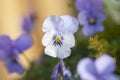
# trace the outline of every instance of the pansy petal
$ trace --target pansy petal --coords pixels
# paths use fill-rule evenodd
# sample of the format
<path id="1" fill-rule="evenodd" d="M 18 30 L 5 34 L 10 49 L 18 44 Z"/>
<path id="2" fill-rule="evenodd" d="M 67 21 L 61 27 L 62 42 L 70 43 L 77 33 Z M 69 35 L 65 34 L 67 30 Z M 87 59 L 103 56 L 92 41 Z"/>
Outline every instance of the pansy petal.
<path id="1" fill-rule="evenodd" d="M 57 57 L 57 50 L 55 46 L 54 47 L 53 42 L 50 43 L 50 44 L 46 46 L 45 50 L 45 54 L 48 55 L 52 57 Z"/>
<path id="2" fill-rule="evenodd" d="M 61 27 L 65 26 L 64 25 L 64 23 L 62 19 L 61 18 L 54 15 L 53 15 L 51 16 L 50 16 L 46 19 L 45 20 L 43 24 L 42 29 L 44 32 L 47 32 L 53 29 L 60 31 L 58 30 L 62 28 Z"/>
<path id="3" fill-rule="evenodd" d="M 8 36 L 4 35 L 0 36 L 0 60 L 3 60 L 7 58 L 10 54 L 9 53 L 11 50 L 12 46 L 12 42 Z"/>
<path id="4" fill-rule="evenodd" d="M 22 34 L 20 37 L 13 42 L 15 46 L 18 50 L 18 51 L 22 52 L 27 49 L 29 48 L 33 45 L 33 41 L 31 37 L 27 34 Z"/>
<path id="5" fill-rule="evenodd" d="M 82 11 L 82 10 L 86 10 L 90 9 L 91 5 L 91 0 L 76 0 L 75 5 L 77 9 L 77 10 Z"/>
<path id="6" fill-rule="evenodd" d="M 63 43 L 66 47 L 71 48 L 75 46 L 75 39 L 73 34 L 71 33 L 67 33 L 63 35 L 64 39 L 63 38 Z"/>
<path id="7" fill-rule="evenodd" d="M 94 26 L 86 25 L 85 27 L 84 25 L 82 31 L 85 36 L 91 36 L 96 33 L 95 28 Z"/>
<path id="8" fill-rule="evenodd" d="M 78 18 L 80 25 L 84 25 L 88 24 L 88 19 L 87 21 L 88 17 L 88 12 L 87 11 L 83 11 L 78 14 Z"/>
<path id="9" fill-rule="evenodd" d="M 92 1 L 92 5 L 91 3 L 93 9 L 96 10 L 103 10 L 104 6 L 104 4 L 103 0 L 90 0 Z"/>
<path id="10" fill-rule="evenodd" d="M 11 41 L 10 37 L 9 37 L 6 35 L 1 35 L 0 38 L 0 48 L 5 50 L 6 51 L 10 51 L 12 45 L 12 41 Z"/>
<path id="11" fill-rule="evenodd" d="M 52 29 L 52 30 L 44 34 L 46 35 L 43 36 L 42 43 L 45 47 L 46 46 L 49 44 L 50 44 L 50 43 L 53 39 L 53 37 L 56 33 L 56 31 Z"/>
<path id="12" fill-rule="evenodd" d="M 96 69 L 94 63 L 94 61 L 93 60 L 89 58 L 84 58 L 86 59 L 82 59 L 78 64 L 77 67 L 77 71 L 80 76 L 82 80 L 97 80 L 96 74 L 97 76 L 96 72 L 97 74 Z"/>
<path id="13" fill-rule="evenodd" d="M 95 64 L 97 71 L 99 74 L 99 75 L 104 76 L 102 75 L 107 75 L 113 73 L 114 69 L 115 71 L 116 65 L 115 67 L 116 64 L 113 58 L 110 56 L 106 54 L 105 54 L 101 56 L 96 59 Z"/>
<path id="14" fill-rule="evenodd" d="M 78 11 L 79 10 L 80 11 L 93 9 L 96 10 L 102 10 L 104 6 L 104 4 L 103 0 L 76 0 L 75 5 Z"/>
<path id="15" fill-rule="evenodd" d="M 4 60 L 8 58 L 8 52 L 7 54 L 4 50 L 0 50 L 0 60 Z"/>
<path id="16" fill-rule="evenodd" d="M 101 80 L 119 80 L 119 77 L 115 75 L 111 74 L 112 75 L 103 76 L 105 77 L 101 76 L 104 78 Z"/>
<path id="17" fill-rule="evenodd" d="M 5 65 L 9 73 L 14 73 L 15 72 L 19 74 L 22 74 L 25 70 L 23 66 L 19 63 L 17 61 L 7 60 L 5 63 Z"/>
<path id="18" fill-rule="evenodd" d="M 67 32 L 66 31 L 74 33 L 77 32 L 79 24 L 76 18 L 73 17 L 68 15 L 64 15 L 66 16 L 61 16 L 60 19 L 61 17 L 64 22 L 63 32 Z"/>
<path id="19" fill-rule="evenodd" d="M 24 16 L 22 24 L 22 27 L 23 31 L 28 32 L 29 34 L 30 30 L 31 32 L 34 27 L 34 21 L 30 19 L 32 18 Z"/>
<path id="20" fill-rule="evenodd" d="M 60 46 L 57 46 L 57 56 L 59 59 L 63 59 L 69 57 L 71 53 L 71 49 L 67 47 L 63 44 L 60 48 Z"/>
<path id="21" fill-rule="evenodd" d="M 103 32 L 104 30 L 104 26 L 100 24 L 96 25 L 95 28 L 96 32 Z"/>
<path id="22" fill-rule="evenodd" d="M 96 13 L 95 11 L 93 15 L 96 15 L 97 21 L 97 23 L 102 23 L 106 18 L 106 13 L 105 15 L 104 11 L 97 11 Z"/>

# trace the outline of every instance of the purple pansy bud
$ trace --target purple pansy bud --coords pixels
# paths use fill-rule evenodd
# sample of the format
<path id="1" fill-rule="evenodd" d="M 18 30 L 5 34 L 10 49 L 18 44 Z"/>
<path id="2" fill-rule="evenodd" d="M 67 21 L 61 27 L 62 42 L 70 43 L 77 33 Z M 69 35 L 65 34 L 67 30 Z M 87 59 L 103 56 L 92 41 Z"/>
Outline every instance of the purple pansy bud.
<path id="1" fill-rule="evenodd" d="M 23 19 L 22 24 L 22 28 L 24 32 L 29 33 L 32 31 L 35 26 L 35 22 L 36 16 L 35 12 L 32 10 L 31 10 L 29 15 L 28 16 L 24 16 Z"/>
<path id="2" fill-rule="evenodd" d="M 71 70 L 66 69 L 65 65 L 63 60 L 60 61 L 60 66 L 62 74 L 64 78 L 70 78 L 72 75 L 70 71 Z"/>
<path id="3" fill-rule="evenodd" d="M 51 79 L 54 80 L 59 80 L 60 79 L 60 75 L 59 70 L 60 64 L 58 63 L 59 64 L 55 65 L 53 72 L 51 76 Z"/>
<path id="4" fill-rule="evenodd" d="M 70 80 L 70 79 L 72 75 L 70 71 L 71 70 L 66 69 L 65 65 L 64 64 L 63 60 L 61 60 L 54 68 L 54 70 L 51 77 L 52 80 L 60 80 L 60 76 L 61 76 L 63 80 Z"/>

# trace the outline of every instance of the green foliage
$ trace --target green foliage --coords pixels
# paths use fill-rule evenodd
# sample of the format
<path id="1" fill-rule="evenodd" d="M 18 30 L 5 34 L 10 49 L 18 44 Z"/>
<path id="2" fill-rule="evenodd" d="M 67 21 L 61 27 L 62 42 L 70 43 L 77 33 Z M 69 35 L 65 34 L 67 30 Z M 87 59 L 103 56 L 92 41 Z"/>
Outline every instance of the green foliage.
<path id="1" fill-rule="evenodd" d="M 25 76 L 25 77 L 22 78 L 22 80 L 50 80 L 51 74 L 53 69 L 55 65 L 56 63 L 57 65 L 58 59 L 56 59 L 49 57 L 45 55 L 43 55 L 40 59 L 39 61 L 31 63 L 31 67 L 30 68 L 27 72 Z"/>

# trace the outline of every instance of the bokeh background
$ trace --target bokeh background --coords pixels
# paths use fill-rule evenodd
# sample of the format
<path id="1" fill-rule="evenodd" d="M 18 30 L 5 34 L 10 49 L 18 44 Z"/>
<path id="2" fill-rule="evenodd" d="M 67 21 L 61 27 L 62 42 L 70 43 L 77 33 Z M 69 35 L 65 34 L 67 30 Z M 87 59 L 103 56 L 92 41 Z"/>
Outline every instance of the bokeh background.
<path id="1" fill-rule="evenodd" d="M 68 15 L 68 14 L 76 17 L 78 12 L 77 11 L 74 6 L 74 1 L 76 0 L 0 0 L 0 35 L 5 34 L 10 36 L 13 40 L 17 38 L 19 35 L 23 33 L 21 25 L 23 15 L 29 15 L 29 11 L 31 8 L 34 9 L 36 16 L 35 26 L 34 30 L 30 33 L 34 41 L 34 45 L 31 48 L 24 52 L 24 54 L 28 57 L 29 61 L 22 55 L 20 56 L 22 65 L 26 68 L 26 72 L 22 75 L 19 75 L 15 73 L 13 74 L 9 74 L 4 66 L 4 62 L 0 62 L 0 80 L 50 80 L 50 78 L 53 68 L 57 62 L 60 60 L 44 55 L 44 48 L 42 45 L 41 41 L 44 34 L 41 29 L 44 19 L 50 15 L 55 15 L 59 16 L 64 15 Z M 76 66 L 78 62 L 81 58 L 88 57 L 96 58 L 98 56 L 105 53 L 108 53 L 115 58 L 117 65 L 116 74 L 120 75 L 120 6 L 120 1 L 118 2 L 114 2 L 118 0 L 115 0 L 105 0 L 106 4 L 105 5 L 105 9 L 107 17 L 107 18 L 104 23 L 103 23 L 105 27 L 105 31 L 101 33 L 99 33 L 95 35 L 90 38 L 86 37 L 81 33 L 81 29 L 82 27 L 80 26 L 78 31 L 75 35 L 76 39 L 76 46 L 72 49 L 72 53 L 70 57 L 64 60 L 67 68 L 70 69 L 73 75 L 73 78 L 77 76 L 76 73 Z"/>

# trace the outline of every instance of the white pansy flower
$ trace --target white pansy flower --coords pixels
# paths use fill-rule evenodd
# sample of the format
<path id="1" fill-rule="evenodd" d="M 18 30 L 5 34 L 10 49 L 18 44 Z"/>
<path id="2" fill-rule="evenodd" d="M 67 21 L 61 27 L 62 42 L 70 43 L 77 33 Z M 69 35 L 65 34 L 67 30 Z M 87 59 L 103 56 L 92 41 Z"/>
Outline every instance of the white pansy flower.
<path id="1" fill-rule="evenodd" d="M 46 32 L 42 40 L 43 45 L 46 46 L 45 50 L 45 54 L 46 54 L 53 57 L 58 57 L 59 59 L 63 59 L 69 56 L 70 56 L 71 52 L 71 51 L 70 47 L 71 48 L 75 45 L 75 41 L 74 36 L 73 34 L 77 31 L 78 27 L 78 22 L 74 17 L 66 15 L 67 16 L 64 16 L 58 17 L 53 15 L 51 16 L 46 19 L 45 20 L 43 24 L 42 30 L 45 32 Z"/>

